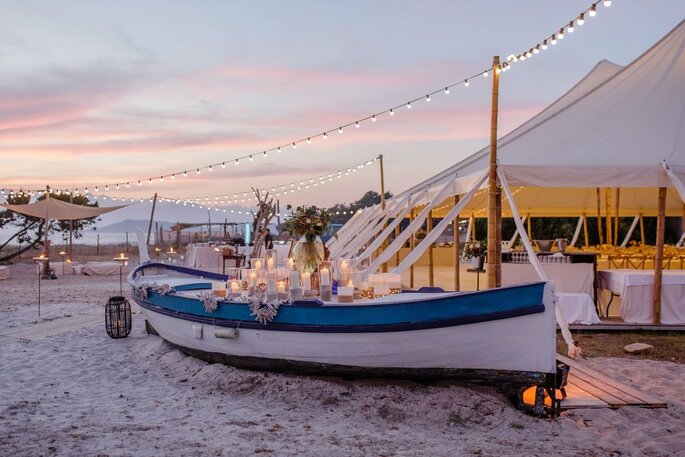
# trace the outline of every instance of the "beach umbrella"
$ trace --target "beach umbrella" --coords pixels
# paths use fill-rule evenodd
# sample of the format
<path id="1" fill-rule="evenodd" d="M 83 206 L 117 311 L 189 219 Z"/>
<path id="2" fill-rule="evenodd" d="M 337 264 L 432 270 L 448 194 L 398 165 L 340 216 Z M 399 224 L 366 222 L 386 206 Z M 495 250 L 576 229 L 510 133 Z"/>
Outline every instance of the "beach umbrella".
<path id="1" fill-rule="evenodd" d="M 45 199 L 28 204 L 17 205 L 5 204 L 0 204 L 0 207 L 25 215 L 45 219 L 45 245 L 46 257 L 48 254 L 47 250 L 48 242 L 48 225 L 50 220 L 74 220 L 90 218 L 114 211 L 129 206 L 125 205 L 108 207 L 92 207 L 73 204 L 56 199 L 50 198 L 50 193 L 47 191 Z"/>

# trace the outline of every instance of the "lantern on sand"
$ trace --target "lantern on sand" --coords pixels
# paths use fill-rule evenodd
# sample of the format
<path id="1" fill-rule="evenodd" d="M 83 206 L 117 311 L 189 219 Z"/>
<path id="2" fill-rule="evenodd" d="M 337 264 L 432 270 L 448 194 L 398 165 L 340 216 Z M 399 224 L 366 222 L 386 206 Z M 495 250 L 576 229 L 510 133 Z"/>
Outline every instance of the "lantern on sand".
<path id="1" fill-rule="evenodd" d="M 131 308 L 130 303 L 122 296 L 115 296 L 109 298 L 105 308 L 105 325 L 107 334 L 112 338 L 125 338 L 130 334 L 132 325 Z"/>

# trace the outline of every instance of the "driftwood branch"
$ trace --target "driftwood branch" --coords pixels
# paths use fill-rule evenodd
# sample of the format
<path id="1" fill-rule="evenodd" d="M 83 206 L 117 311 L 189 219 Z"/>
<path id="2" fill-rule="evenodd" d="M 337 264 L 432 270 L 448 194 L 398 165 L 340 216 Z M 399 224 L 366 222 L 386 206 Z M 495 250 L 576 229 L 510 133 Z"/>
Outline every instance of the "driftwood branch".
<path id="1" fill-rule="evenodd" d="M 277 210 L 277 206 L 268 192 L 266 192 L 263 196 L 258 189 L 252 188 L 253 192 L 258 200 L 258 209 L 256 213 L 253 212 L 254 220 L 253 236 L 254 246 L 252 255 L 255 257 L 261 256 L 261 251 L 264 244 L 264 239 L 266 235 L 266 231 L 270 222 L 276 214 Z"/>

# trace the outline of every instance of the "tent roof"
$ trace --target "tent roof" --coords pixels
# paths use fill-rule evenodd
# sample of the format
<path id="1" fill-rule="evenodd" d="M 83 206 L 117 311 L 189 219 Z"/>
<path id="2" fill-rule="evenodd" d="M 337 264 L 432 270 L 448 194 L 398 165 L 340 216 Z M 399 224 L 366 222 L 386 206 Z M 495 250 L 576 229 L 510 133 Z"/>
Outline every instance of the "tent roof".
<path id="1" fill-rule="evenodd" d="M 685 191 L 674 192 L 674 181 L 667 176 L 661 162 L 668 163 L 677 181 L 685 182 L 685 110 L 685 20 L 643 54 L 623 68 L 606 61 L 600 62 L 577 84 L 539 114 L 498 140 L 498 160 L 511 186 L 516 189 L 515 196 L 519 209 L 533 215 L 559 216 L 592 215 L 597 214 L 597 188 L 621 188 L 619 211 L 621 215 L 656 214 L 656 187 L 669 187 L 666 210 L 668 215 L 682 216 Z M 489 148 L 484 148 L 471 156 L 401 193 L 395 197 L 424 192 L 425 197 L 418 203 L 429 201 L 443 182 L 486 170 L 489 164 Z M 486 197 L 480 191 L 465 209 L 465 213 L 479 213 L 486 205 Z M 603 191 L 600 196 L 602 212 L 609 208 L 611 213 L 615 213 L 616 191 L 607 203 Z"/>
<path id="2" fill-rule="evenodd" d="M 56 220 L 74 220 L 94 217 L 123 208 L 128 205 L 108 207 L 92 207 L 73 204 L 49 197 L 29 204 L 15 205 L 2 204 L 0 207 L 26 215 L 41 218 Z"/>

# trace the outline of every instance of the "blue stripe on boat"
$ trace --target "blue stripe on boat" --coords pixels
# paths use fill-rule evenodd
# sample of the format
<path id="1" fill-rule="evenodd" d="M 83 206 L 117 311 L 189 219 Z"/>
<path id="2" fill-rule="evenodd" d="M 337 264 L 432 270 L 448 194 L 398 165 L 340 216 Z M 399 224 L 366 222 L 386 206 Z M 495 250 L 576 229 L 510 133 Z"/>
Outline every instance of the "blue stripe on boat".
<path id="1" fill-rule="evenodd" d="M 228 327 L 255 328 L 274 330 L 324 332 L 379 332 L 444 327 L 503 319 L 544 312 L 543 296 L 545 282 L 532 283 L 477 292 L 456 293 L 448 296 L 441 294 L 420 301 L 361 305 L 330 305 L 315 307 L 304 304 L 286 305 L 280 307 L 278 314 L 273 321 L 265 325 L 259 324 L 250 313 L 249 305 L 244 303 L 221 302 L 217 310 L 211 313 L 206 312 L 200 299 L 168 295 L 164 296 L 151 292 L 146 300 L 135 299 L 142 306 L 153 311 L 192 321 Z M 163 265 L 146 265 L 132 272 L 129 278 L 134 279 L 135 273 L 147 267 L 158 266 L 188 274 L 208 276 L 209 274 L 186 268 Z M 207 283 L 200 282 L 182 287 L 186 290 L 207 287 Z"/>

